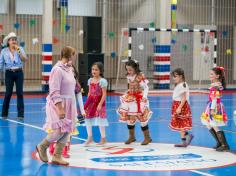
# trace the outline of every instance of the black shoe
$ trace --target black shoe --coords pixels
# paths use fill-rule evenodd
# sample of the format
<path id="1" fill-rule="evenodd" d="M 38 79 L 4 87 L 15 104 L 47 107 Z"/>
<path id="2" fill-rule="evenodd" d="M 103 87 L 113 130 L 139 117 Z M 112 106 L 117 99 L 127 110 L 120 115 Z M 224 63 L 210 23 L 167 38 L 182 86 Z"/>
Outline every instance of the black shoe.
<path id="1" fill-rule="evenodd" d="M 218 138 L 216 131 L 212 128 L 209 130 L 211 134 L 215 140 L 216 142 L 216 146 L 212 147 L 215 149 L 216 149 L 221 146 L 221 144 Z"/>
<path id="2" fill-rule="evenodd" d="M 17 117 L 17 120 L 20 121 L 24 121 L 24 117 Z"/>
<path id="3" fill-rule="evenodd" d="M 230 150 L 229 146 L 226 139 L 223 131 L 218 131 L 217 134 L 217 136 L 221 144 L 221 146 L 220 146 L 215 150 L 221 152 L 226 151 L 226 152 Z"/>
<path id="4" fill-rule="evenodd" d="M 6 116 L 2 116 L 2 120 L 5 120 L 9 117 Z"/>

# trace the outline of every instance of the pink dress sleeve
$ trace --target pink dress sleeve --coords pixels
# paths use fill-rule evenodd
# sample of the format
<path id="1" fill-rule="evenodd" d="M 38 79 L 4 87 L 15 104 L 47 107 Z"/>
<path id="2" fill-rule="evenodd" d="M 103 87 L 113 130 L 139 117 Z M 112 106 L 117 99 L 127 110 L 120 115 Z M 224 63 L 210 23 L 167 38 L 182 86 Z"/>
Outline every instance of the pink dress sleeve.
<path id="1" fill-rule="evenodd" d="M 49 83 L 49 87 L 50 91 L 49 95 L 54 104 L 56 104 L 60 102 L 62 102 L 61 94 L 61 90 L 62 74 L 61 69 L 58 67 L 57 67 L 53 69 L 50 76 Z"/>

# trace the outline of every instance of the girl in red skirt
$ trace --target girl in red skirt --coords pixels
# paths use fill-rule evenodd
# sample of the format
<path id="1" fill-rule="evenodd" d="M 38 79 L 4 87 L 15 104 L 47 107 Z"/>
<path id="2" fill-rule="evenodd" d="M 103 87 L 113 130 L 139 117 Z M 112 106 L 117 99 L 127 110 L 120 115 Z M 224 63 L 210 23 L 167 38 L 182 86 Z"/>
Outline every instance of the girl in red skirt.
<path id="1" fill-rule="evenodd" d="M 175 89 L 174 87 L 173 95 L 172 112 L 171 121 L 169 125 L 170 128 L 175 131 L 179 131 L 181 135 L 182 143 L 180 144 L 175 144 L 175 147 L 187 147 L 191 142 L 193 138 L 193 135 L 189 134 L 189 132 L 188 131 L 192 129 L 192 116 L 189 104 L 189 88 L 186 82 L 185 81 L 185 77 L 183 69 L 179 68 L 177 68 L 172 72 L 173 80 L 175 84 Z"/>

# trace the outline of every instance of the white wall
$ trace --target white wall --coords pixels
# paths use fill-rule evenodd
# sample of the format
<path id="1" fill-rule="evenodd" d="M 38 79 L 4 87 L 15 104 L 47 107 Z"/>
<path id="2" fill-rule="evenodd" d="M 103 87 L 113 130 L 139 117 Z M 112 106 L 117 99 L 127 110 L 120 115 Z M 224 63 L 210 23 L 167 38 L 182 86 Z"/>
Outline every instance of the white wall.
<path id="1" fill-rule="evenodd" d="M 16 0 L 16 14 L 27 14 L 38 15 L 42 15 L 43 13 L 43 0 Z"/>
<path id="2" fill-rule="evenodd" d="M 8 13 L 8 0 L 1 0 L 0 3 L 1 4 L 0 7 L 0 14 L 3 14 Z"/>
<path id="3" fill-rule="evenodd" d="M 71 16 L 96 16 L 96 0 L 68 0 L 68 15 Z"/>

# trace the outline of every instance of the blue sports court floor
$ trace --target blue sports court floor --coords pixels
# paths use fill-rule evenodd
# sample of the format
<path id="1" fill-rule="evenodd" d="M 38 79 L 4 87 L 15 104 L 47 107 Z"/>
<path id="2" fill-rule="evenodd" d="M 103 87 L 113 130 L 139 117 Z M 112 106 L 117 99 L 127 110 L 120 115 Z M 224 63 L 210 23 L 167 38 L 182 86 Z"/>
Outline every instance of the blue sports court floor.
<path id="1" fill-rule="evenodd" d="M 225 176 L 234 176 L 236 173 L 236 155 L 232 152 L 236 152 L 236 127 L 233 120 L 233 112 L 236 108 L 236 94 L 232 93 L 228 93 L 223 96 L 223 101 L 229 118 L 229 122 L 228 126 L 224 128 L 232 153 L 219 153 L 210 148 L 215 144 L 213 139 L 206 128 L 202 126 L 199 118 L 207 102 L 207 94 L 197 94 L 191 95 L 191 107 L 193 115 L 193 129 L 194 139 L 191 145 L 185 149 L 175 149 L 172 144 L 180 142 L 179 134 L 170 130 L 168 126 L 170 119 L 171 95 L 161 95 L 149 97 L 151 108 L 154 113 L 149 125 L 153 142 L 151 145 L 142 147 L 138 144 L 144 139 L 139 124 L 136 125 L 136 133 L 137 143 L 126 146 L 121 143 L 127 139 L 128 133 L 125 124 L 118 122 L 118 117 L 116 114 L 116 109 L 119 104 L 119 96 L 107 96 L 107 112 L 110 125 L 107 129 L 107 138 L 109 142 L 106 147 L 96 147 L 94 146 L 86 148 L 81 145 L 86 137 L 86 131 L 84 127 L 79 127 L 80 134 L 72 139 L 71 160 L 71 166 L 67 167 L 45 164 L 34 158 L 37 158 L 34 151 L 36 146 L 46 134 L 42 129 L 45 118 L 44 108 L 46 99 L 45 96 L 25 96 L 25 122 L 18 122 L 16 119 L 16 100 L 14 97 L 11 102 L 9 120 L 0 120 L 0 175 L 3 176 L 55 176 L 67 175 L 71 176 L 80 175 L 92 175 L 127 176 L 134 175 L 139 176 L 143 175 L 170 176 L 194 176 L 201 175 L 210 176 L 214 175 Z M 94 129 L 95 141 L 99 141 L 98 129 Z M 1 110 L 3 98 L 1 96 L 0 105 Z"/>

